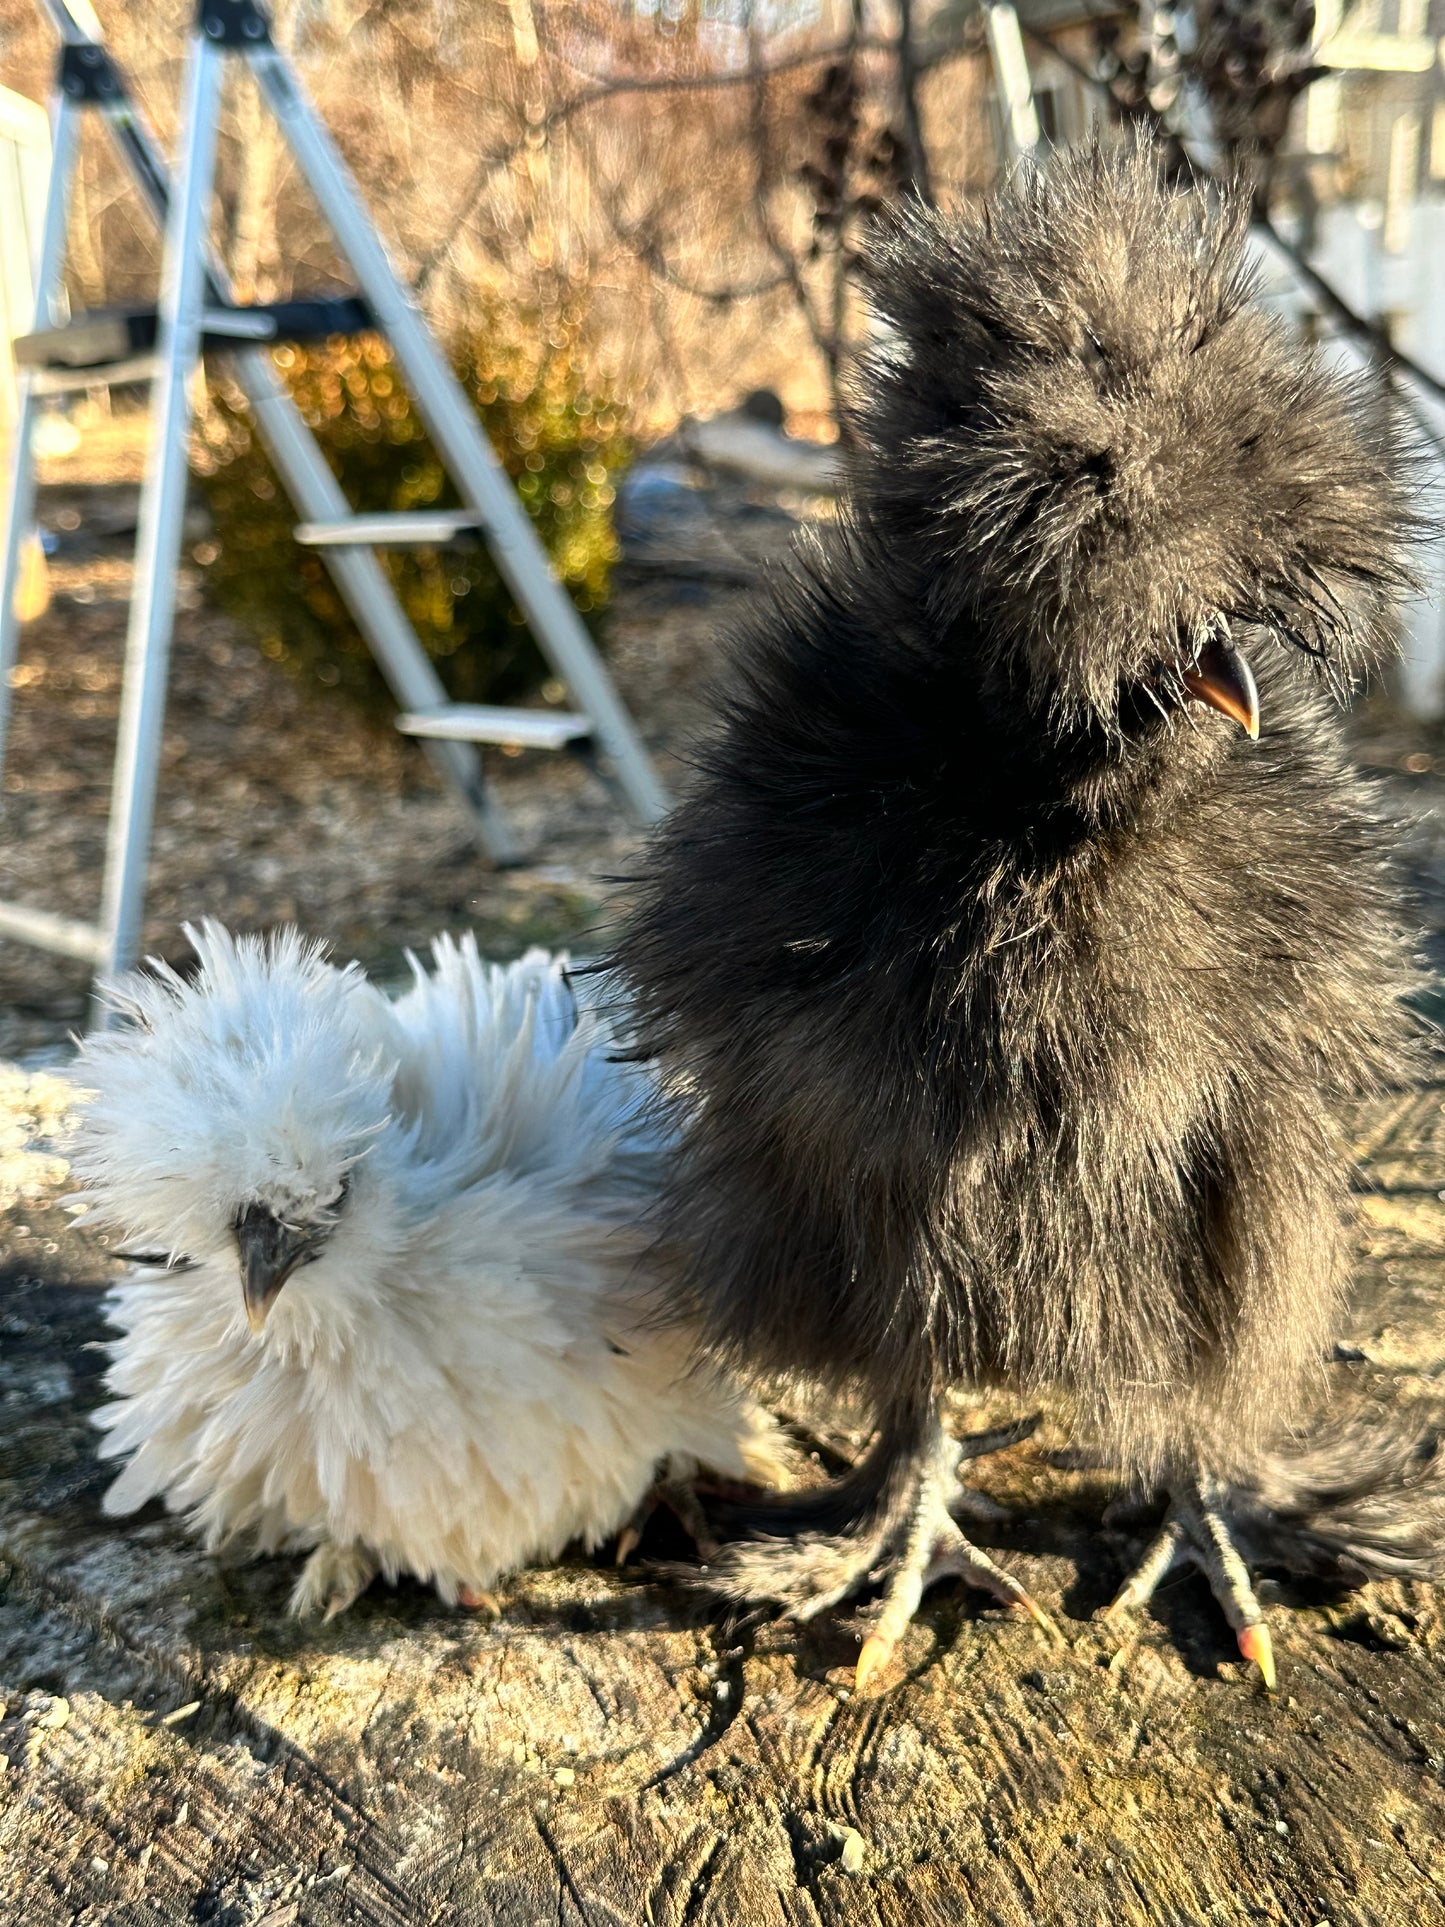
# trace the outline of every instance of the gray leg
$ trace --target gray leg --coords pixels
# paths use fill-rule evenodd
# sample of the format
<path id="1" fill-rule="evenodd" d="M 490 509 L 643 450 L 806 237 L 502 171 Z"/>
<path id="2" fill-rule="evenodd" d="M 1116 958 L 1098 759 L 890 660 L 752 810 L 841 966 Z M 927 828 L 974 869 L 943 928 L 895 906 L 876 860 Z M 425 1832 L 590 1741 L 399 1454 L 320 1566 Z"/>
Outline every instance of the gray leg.
<path id="1" fill-rule="evenodd" d="M 1164 1525 L 1129 1578 L 1100 1617 L 1116 1621 L 1147 1603 L 1164 1579 L 1183 1566 L 1193 1564 L 1203 1572 L 1235 1635 L 1241 1655 L 1257 1668 L 1267 1689 L 1274 1691 L 1276 1678 L 1271 1638 L 1246 1565 L 1235 1544 L 1235 1523 L 1231 1520 L 1228 1488 L 1215 1479 L 1200 1476 L 1171 1482 L 1171 1503 Z"/>
<path id="2" fill-rule="evenodd" d="M 957 1462 L 1011 1445 L 1034 1428 L 1032 1422 L 1006 1428 L 973 1440 L 955 1441 L 939 1426 L 936 1446 L 926 1465 L 903 1529 L 886 1553 L 889 1570 L 879 1615 L 858 1656 L 855 1687 L 861 1691 L 884 1669 L 917 1610 L 924 1593 L 935 1582 L 951 1577 L 990 1594 L 1004 1606 L 1021 1608 L 1055 1639 L 1060 1637 L 1051 1619 L 1016 1579 L 965 1537 L 952 1514 L 967 1507 L 972 1496 L 956 1480 Z"/>
<path id="3" fill-rule="evenodd" d="M 640 1542 L 647 1522 L 660 1505 L 671 1511 L 695 1546 L 699 1559 L 705 1562 L 716 1556 L 718 1548 L 693 1482 L 686 1478 L 666 1477 L 657 1481 L 618 1534 L 615 1551 L 615 1565 L 622 1567 Z"/>

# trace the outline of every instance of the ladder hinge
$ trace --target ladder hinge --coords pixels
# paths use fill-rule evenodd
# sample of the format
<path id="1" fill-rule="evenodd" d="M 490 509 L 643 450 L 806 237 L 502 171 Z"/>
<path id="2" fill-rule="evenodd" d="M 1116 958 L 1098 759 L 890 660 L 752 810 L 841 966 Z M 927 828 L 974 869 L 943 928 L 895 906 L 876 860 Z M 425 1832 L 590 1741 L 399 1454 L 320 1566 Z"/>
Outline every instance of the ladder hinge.
<path id="1" fill-rule="evenodd" d="M 60 89 L 69 100 L 88 105 L 106 105 L 124 98 L 119 72 L 106 48 L 93 43 L 64 43 L 60 53 L 58 73 Z"/>
<path id="2" fill-rule="evenodd" d="M 198 15 L 199 30 L 213 44 L 236 48 L 250 48 L 268 43 L 270 38 L 270 22 L 264 10 L 252 0 L 200 0 Z"/>

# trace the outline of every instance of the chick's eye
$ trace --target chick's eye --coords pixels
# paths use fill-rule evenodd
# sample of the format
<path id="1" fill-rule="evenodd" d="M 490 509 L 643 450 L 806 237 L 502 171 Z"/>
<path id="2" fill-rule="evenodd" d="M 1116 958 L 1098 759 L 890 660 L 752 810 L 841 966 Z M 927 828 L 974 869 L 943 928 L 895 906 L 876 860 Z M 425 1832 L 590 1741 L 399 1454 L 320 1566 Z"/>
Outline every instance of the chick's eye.
<path id="1" fill-rule="evenodd" d="M 326 1195 L 319 1197 L 317 1201 L 320 1208 L 329 1211 L 337 1210 L 344 1202 L 350 1190 L 350 1174 L 348 1173 Z"/>

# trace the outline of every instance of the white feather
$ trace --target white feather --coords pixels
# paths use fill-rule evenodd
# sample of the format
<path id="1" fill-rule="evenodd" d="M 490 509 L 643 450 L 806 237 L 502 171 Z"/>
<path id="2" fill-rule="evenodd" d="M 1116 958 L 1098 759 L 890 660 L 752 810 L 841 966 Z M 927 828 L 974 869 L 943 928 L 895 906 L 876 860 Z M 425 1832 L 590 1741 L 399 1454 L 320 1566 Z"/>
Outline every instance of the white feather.
<path id="1" fill-rule="evenodd" d="M 597 1012 L 578 1012 L 560 959 L 535 950 L 507 968 L 483 964 L 472 940 L 441 939 L 396 1004 L 292 934 L 237 940 L 212 923 L 189 933 L 201 965 L 190 983 L 165 968 L 127 980 L 112 993 L 132 1026 L 87 1042 L 77 1072 L 88 1091 L 74 1158 L 95 1210 L 118 1231 L 188 1258 L 189 1267 L 133 1273 L 107 1299 L 115 1326 L 103 1454 L 129 1459 L 104 1498 L 107 1512 L 128 1513 L 155 1496 L 186 1515 L 209 1547 L 242 1534 L 265 1550 L 319 1547 L 292 1601 L 298 1610 L 351 1596 L 375 1568 L 429 1580 L 447 1601 L 579 1540 L 591 1548 L 626 1524 L 665 1461 L 741 1476 L 777 1476 L 786 1462 L 776 1431 L 736 1384 L 694 1363 L 688 1334 L 651 1317 L 662 1284 L 643 1219 L 666 1148 L 650 1119 L 646 1073 L 611 1060 L 612 1032 Z M 258 1202 L 292 1225 L 330 1227 L 318 1258 L 290 1276 L 258 1336 L 245 1318 L 233 1224 Z"/>

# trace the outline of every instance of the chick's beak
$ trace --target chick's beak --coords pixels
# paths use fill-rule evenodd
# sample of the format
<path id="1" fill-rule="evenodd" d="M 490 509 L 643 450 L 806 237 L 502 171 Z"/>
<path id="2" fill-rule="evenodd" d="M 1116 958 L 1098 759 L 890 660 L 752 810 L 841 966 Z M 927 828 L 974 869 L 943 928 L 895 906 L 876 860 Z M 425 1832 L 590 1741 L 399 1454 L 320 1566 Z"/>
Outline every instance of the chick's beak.
<path id="1" fill-rule="evenodd" d="M 1247 661 L 1242 654 L 1215 637 L 1208 642 L 1194 664 L 1181 672 L 1184 684 L 1196 699 L 1240 724 L 1252 739 L 1257 739 L 1259 730 L 1259 706 L 1257 688 Z"/>
<path id="2" fill-rule="evenodd" d="M 251 1205 L 236 1220 L 234 1231 L 240 1259 L 243 1296 L 249 1327 L 260 1334 L 277 1295 L 295 1268 L 307 1256 L 310 1240 L 306 1234 L 284 1226 L 265 1206 Z"/>

